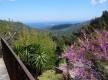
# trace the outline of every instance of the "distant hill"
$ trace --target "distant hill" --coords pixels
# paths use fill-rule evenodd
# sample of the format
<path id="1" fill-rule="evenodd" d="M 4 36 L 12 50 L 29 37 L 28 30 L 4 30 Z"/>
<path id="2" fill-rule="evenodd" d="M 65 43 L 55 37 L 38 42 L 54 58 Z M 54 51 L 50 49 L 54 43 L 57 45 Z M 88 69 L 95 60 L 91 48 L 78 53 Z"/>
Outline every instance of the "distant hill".
<path id="1" fill-rule="evenodd" d="M 68 28 L 72 26 L 72 24 L 61 24 L 63 25 L 58 25 L 51 27 L 50 31 L 51 30 L 58 30 Z"/>
<path id="2" fill-rule="evenodd" d="M 15 28 L 15 30 L 16 30 L 24 28 L 30 29 L 31 27 L 28 26 L 20 22 L 7 21 L 5 20 L 0 20 L 0 27 L 7 26 Z"/>
<path id="3" fill-rule="evenodd" d="M 85 22 L 73 24 L 65 24 L 57 25 L 43 29 L 42 30 L 51 32 L 52 34 L 57 35 L 67 35 L 68 34 L 69 35 L 73 33 L 71 32 L 77 32 L 78 30 L 79 29 L 84 26 L 86 26 L 90 24 L 90 21 L 87 21 Z"/>
<path id="4" fill-rule="evenodd" d="M 20 22 L 16 22 L 3 20 L 0 20 L 0 38 L 1 36 L 7 40 L 12 39 L 12 38 L 17 39 L 19 34 L 21 34 L 21 33 L 24 29 L 30 31 L 34 28 L 32 28 Z M 36 30 L 36 29 L 35 28 L 35 30 Z"/>

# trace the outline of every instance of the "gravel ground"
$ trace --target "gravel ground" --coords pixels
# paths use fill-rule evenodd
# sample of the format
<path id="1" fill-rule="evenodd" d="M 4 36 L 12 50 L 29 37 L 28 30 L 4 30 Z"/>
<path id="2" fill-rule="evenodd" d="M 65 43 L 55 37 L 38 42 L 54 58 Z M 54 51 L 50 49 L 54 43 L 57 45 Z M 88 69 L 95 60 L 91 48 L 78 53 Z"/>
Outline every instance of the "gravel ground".
<path id="1" fill-rule="evenodd" d="M 3 58 L 0 58 L 0 80 L 10 80 L 8 74 L 4 63 Z"/>

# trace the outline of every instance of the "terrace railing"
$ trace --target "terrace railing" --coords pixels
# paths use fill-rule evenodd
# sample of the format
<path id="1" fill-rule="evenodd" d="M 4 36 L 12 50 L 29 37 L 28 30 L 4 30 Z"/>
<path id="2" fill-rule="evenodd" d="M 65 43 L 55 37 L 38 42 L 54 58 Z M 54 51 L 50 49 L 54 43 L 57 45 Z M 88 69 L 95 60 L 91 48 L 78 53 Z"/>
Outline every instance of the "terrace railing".
<path id="1" fill-rule="evenodd" d="M 3 58 L 8 72 L 10 79 L 11 80 L 36 80 L 34 78 L 23 63 L 20 59 L 11 48 L 6 41 L 2 38 L 1 37 L 1 42 L 2 50 Z"/>

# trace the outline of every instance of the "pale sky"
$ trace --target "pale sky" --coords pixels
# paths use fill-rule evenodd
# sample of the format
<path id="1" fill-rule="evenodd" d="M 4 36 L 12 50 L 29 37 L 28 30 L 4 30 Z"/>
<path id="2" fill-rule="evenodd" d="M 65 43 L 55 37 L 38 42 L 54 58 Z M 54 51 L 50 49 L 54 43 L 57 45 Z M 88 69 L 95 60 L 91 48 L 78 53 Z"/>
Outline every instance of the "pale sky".
<path id="1" fill-rule="evenodd" d="M 7 20 L 9 18 L 15 21 L 29 22 L 36 21 L 84 21 L 92 19 L 96 17 L 102 16 L 101 15 L 104 10 L 108 10 L 108 1 L 106 0 L 0 0 L 0 19 L 5 19 Z"/>

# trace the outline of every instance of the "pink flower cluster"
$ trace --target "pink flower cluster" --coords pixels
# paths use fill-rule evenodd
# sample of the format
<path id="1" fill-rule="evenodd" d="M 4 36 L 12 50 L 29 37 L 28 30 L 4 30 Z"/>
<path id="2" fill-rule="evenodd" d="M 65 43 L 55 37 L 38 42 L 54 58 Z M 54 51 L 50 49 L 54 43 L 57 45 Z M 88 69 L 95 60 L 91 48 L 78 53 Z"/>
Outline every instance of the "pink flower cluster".
<path id="1" fill-rule="evenodd" d="M 78 42 L 74 43 L 74 44 L 67 48 L 67 53 L 62 54 L 62 56 L 61 57 L 67 60 L 66 61 L 64 64 L 66 65 L 62 65 L 58 68 L 63 71 L 63 73 L 64 77 L 69 78 L 71 80 L 77 80 L 75 79 L 82 80 L 101 80 L 101 76 L 100 78 L 98 72 L 96 72 L 93 68 L 94 64 L 93 64 L 92 60 L 97 59 L 106 59 L 104 60 L 108 61 L 108 32 L 104 30 L 103 31 L 99 31 L 95 30 L 95 32 L 91 34 L 87 35 L 84 33 L 82 37 L 78 38 Z"/>

